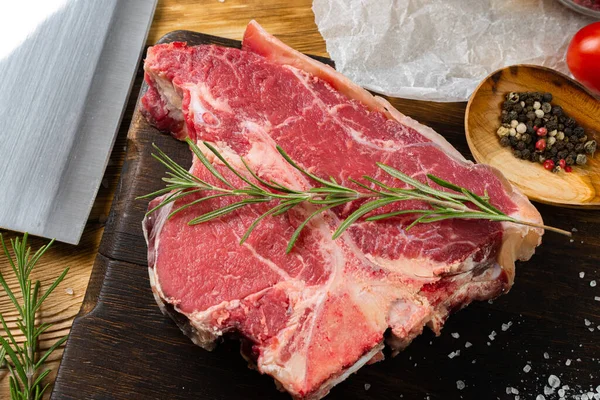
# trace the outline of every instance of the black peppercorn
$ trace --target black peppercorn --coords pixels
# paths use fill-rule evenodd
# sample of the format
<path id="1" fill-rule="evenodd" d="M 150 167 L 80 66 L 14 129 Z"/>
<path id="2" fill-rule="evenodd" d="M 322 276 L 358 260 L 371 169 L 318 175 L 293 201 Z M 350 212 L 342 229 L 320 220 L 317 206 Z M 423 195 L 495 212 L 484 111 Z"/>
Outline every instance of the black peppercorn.
<path id="1" fill-rule="evenodd" d="M 526 148 L 526 144 L 522 141 L 519 141 L 517 144 L 516 148 L 521 151 L 525 149 Z"/>
<path id="2" fill-rule="evenodd" d="M 512 122 L 512 120 L 516 120 L 518 116 L 518 113 L 514 111 L 510 111 L 508 114 L 508 115 L 511 120 Z"/>
<path id="3" fill-rule="evenodd" d="M 563 131 L 567 137 L 572 135 L 572 128 L 568 127 L 565 127 Z"/>
<path id="4" fill-rule="evenodd" d="M 513 104 L 512 104 L 508 102 L 504 102 L 502 105 L 502 109 L 505 110 L 512 110 Z"/>
<path id="5" fill-rule="evenodd" d="M 577 155 L 577 153 L 573 151 L 572 150 L 569 154 L 569 157 L 573 157 L 571 158 L 576 159 Z"/>
<path id="6" fill-rule="evenodd" d="M 524 114 L 519 114 L 517 118 L 517 121 L 522 122 L 527 122 L 528 119 L 526 115 Z"/>
<path id="7" fill-rule="evenodd" d="M 520 152 L 522 153 L 522 158 L 524 159 L 528 159 L 530 158 L 530 154 L 531 154 L 530 150 L 526 149 L 524 149 Z"/>
<path id="8" fill-rule="evenodd" d="M 514 104 L 512 110 L 518 113 L 521 113 L 523 110 L 523 108 L 520 103 L 516 103 L 518 104 Z"/>
<path id="9" fill-rule="evenodd" d="M 558 125 L 558 130 L 563 131 L 564 131 L 565 127 L 564 124 L 560 123 Z"/>
<path id="10" fill-rule="evenodd" d="M 500 140 L 500 142 L 503 147 L 507 147 L 511 145 L 511 143 L 509 137 L 505 136 L 503 136 Z"/>
<path id="11" fill-rule="evenodd" d="M 526 106 L 530 107 L 531 105 L 532 107 L 535 101 L 533 98 L 529 97 L 528 96 L 525 100 L 525 102 Z"/>
<path id="12" fill-rule="evenodd" d="M 513 150 L 513 155 L 518 158 L 521 158 L 522 156 L 522 152 L 519 150 Z"/>
<path id="13" fill-rule="evenodd" d="M 558 152 L 558 149 L 556 147 L 552 147 L 549 151 L 552 156 L 556 156 Z"/>
<path id="14" fill-rule="evenodd" d="M 508 115 L 504 115 L 503 117 L 502 115 L 502 123 L 508 123 L 506 124 L 510 123 L 511 120 L 509 116 Z"/>
<path id="15" fill-rule="evenodd" d="M 578 138 L 582 137 L 585 133 L 584 127 L 578 126 L 573 129 L 573 134 L 577 135 Z"/>
<path id="16" fill-rule="evenodd" d="M 553 97 L 551 93 L 544 93 L 542 97 L 543 102 L 550 103 L 552 101 Z"/>
<path id="17" fill-rule="evenodd" d="M 567 165 L 573 165 L 575 162 L 575 158 L 574 158 L 571 156 L 567 156 L 566 158 L 565 156 L 565 161 Z"/>
<path id="18" fill-rule="evenodd" d="M 566 145 L 567 144 L 562 141 L 557 141 L 555 145 L 558 148 L 556 149 L 563 150 L 565 147 Z"/>
<path id="19" fill-rule="evenodd" d="M 532 92 L 532 97 L 534 100 L 535 101 L 540 101 L 541 103 L 542 99 L 542 94 L 538 92 L 534 92 L 533 94 Z"/>
<path id="20" fill-rule="evenodd" d="M 526 116 L 528 120 L 532 121 L 536 119 L 536 117 L 535 112 L 531 111 L 530 111 L 528 112 L 527 112 Z"/>
<path id="21" fill-rule="evenodd" d="M 532 138 L 531 134 L 527 133 L 526 133 L 521 136 L 522 143 L 523 142 L 527 144 L 531 143 L 532 139 Z"/>
<path id="22" fill-rule="evenodd" d="M 552 120 L 547 122 L 546 127 L 549 133 L 550 132 L 556 130 L 557 130 L 558 126 L 557 122 Z"/>
<path id="23" fill-rule="evenodd" d="M 567 157 L 569 152 L 567 151 L 569 150 L 562 150 L 558 152 L 557 155 L 560 159 L 563 159 Z"/>
<path id="24" fill-rule="evenodd" d="M 511 146 L 515 146 L 518 141 L 517 141 L 516 137 L 512 136 L 509 136 L 509 138 Z"/>
<path id="25" fill-rule="evenodd" d="M 577 143 L 574 148 L 575 152 L 580 153 L 582 153 L 584 150 L 584 144 L 582 143 Z"/>
<path id="26" fill-rule="evenodd" d="M 570 142 L 566 144 L 566 149 L 570 151 L 574 150 L 575 144 Z"/>
<path id="27" fill-rule="evenodd" d="M 566 127 L 574 127 L 576 125 L 576 121 L 573 118 L 569 117 L 565 119 L 564 123 Z"/>
<path id="28" fill-rule="evenodd" d="M 531 152 L 529 156 L 529 160 L 532 162 L 534 162 L 538 161 L 538 156 L 535 152 Z"/>
<path id="29" fill-rule="evenodd" d="M 561 106 L 553 106 L 551 111 L 552 115 L 559 116 L 561 116 L 563 114 L 563 110 Z"/>

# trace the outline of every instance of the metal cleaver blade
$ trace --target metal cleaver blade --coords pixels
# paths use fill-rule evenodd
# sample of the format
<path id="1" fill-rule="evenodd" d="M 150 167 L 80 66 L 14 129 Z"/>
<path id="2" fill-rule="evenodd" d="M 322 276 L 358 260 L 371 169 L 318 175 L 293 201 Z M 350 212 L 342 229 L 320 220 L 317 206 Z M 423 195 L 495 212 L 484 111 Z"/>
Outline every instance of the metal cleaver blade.
<path id="1" fill-rule="evenodd" d="M 0 17 L 3 28 L 11 27 L 11 34 L 0 43 L 0 227 L 75 244 L 79 241 L 103 176 L 133 81 L 156 5 L 156 0 L 20 0 L 9 7 L 14 9 Z"/>

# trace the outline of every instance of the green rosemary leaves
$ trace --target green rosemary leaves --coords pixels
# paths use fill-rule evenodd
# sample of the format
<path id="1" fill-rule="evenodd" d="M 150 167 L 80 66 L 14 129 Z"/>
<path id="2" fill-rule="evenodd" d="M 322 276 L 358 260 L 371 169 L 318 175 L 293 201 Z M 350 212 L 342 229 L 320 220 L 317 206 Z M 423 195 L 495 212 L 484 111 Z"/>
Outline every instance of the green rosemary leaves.
<path id="1" fill-rule="evenodd" d="M 157 153 L 152 156 L 168 169 L 167 176 L 162 180 L 168 184 L 163 189 L 138 198 L 151 198 L 169 193 L 157 206 L 148 211 L 147 215 L 190 194 L 202 192 L 211 192 L 208 196 L 198 198 L 171 211 L 169 218 L 182 210 L 206 200 L 223 197 L 233 197 L 237 201 L 199 216 L 188 222 L 191 226 L 223 216 L 248 205 L 275 201 L 275 205 L 254 220 L 240 240 L 241 245 L 264 218 L 282 214 L 303 203 L 310 203 L 318 207 L 296 229 L 289 241 L 287 252 L 291 251 L 302 230 L 312 218 L 332 208 L 363 198 L 365 202 L 344 220 L 333 234 L 333 239 L 339 238 L 353 223 L 364 217 L 370 222 L 405 214 L 411 214 L 417 216 L 406 230 L 419 223 L 429 223 L 453 218 L 503 221 L 540 228 L 571 236 L 568 231 L 515 219 L 503 213 L 492 205 L 487 195 L 482 197 L 467 189 L 432 175 L 427 175 L 430 180 L 449 191 L 439 190 L 417 180 L 392 167 L 381 163 L 376 164 L 382 171 L 411 188 L 392 187 L 369 176 L 362 176 L 370 185 L 354 180 L 350 180 L 364 191 L 360 191 L 338 184 L 334 178 L 323 179 L 302 168 L 281 148 L 276 147 L 282 157 L 292 166 L 318 185 L 306 191 L 295 190 L 275 181 L 268 182 L 261 178 L 241 159 L 246 171 L 238 171 L 208 142 L 203 143 L 230 171 L 244 182 L 244 187 L 237 187 L 219 173 L 192 140 L 188 138 L 187 143 L 201 162 L 222 184 L 217 186 L 200 179 L 184 169 L 154 145 Z M 378 210 L 388 205 L 409 200 L 417 200 L 428 204 L 430 209 L 412 209 L 380 214 L 375 214 Z"/>
<path id="2" fill-rule="evenodd" d="M 17 299 L 17 294 L 11 290 L 4 276 L 0 272 L 0 283 L 18 313 L 16 324 L 25 339 L 24 343 L 19 344 L 9 329 L 5 318 L 0 314 L 0 321 L 5 335 L 0 337 L 0 360 L 10 371 L 9 384 L 11 400 L 36 400 L 41 399 L 49 384 L 42 387 L 42 380 L 49 374 L 49 370 L 38 373 L 43 364 L 54 351 L 66 341 L 66 336 L 56 342 L 39 357 L 38 352 L 38 342 L 41 334 L 47 330 L 51 325 L 47 323 L 43 323 L 38 326 L 35 325 L 35 316 L 46 299 L 64 278 L 68 271 L 68 267 L 42 294 L 40 281 L 31 282 L 30 274 L 38 261 L 53 243 L 53 241 L 43 246 L 31 256 L 31 248 L 27 246 L 27 232 L 22 239 L 17 238 L 10 241 L 14 254 L 14 260 L 10 255 L 8 248 L 0 233 L 0 241 L 5 255 L 18 282 L 22 298 L 22 304 Z"/>

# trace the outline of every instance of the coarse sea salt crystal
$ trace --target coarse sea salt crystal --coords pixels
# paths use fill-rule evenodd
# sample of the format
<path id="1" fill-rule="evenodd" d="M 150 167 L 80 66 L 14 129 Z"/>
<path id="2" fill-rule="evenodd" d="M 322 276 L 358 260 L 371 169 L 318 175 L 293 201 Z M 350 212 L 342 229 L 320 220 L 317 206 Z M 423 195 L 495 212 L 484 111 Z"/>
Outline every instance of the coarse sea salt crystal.
<path id="1" fill-rule="evenodd" d="M 371 388 L 371 384 L 367 383 L 365 383 L 364 386 L 365 391 L 367 391 Z"/>
<path id="2" fill-rule="evenodd" d="M 548 353 L 546 351 L 543 355 L 545 359 L 549 359 L 550 358 Z"/>
<path id="3" fill-rule="evenodd" d="M 518 389 L 514 388 L 511 388 L 512 395 L 513 394 L 519 394 L 519 393 Z"/>
<path id="4" fill-rule="evenodd" d="M 594 280 L 590 281 L 590 285 L 591 287 L 595 287 L 596 286 L 596 282 L 597 281 Z"/>
<path id="5" fill-rule="evenodd" d="M 488 334 L 489 339 L 493 341 L 494 340 L 496 336 L 496 332 L 494 331 L 493 330 L 490 334 L 489 336 Z"/>
<path id="6" fill-rule="evenodd" d="M 561 388 L 561 389 L 558 390 L 558 393 L 559 397 L 564 397 L 565 395 L 565 390 Z"/>
<path id="7" fill-rule="evenodd" d="M 565 363 L 566 366 L 570 366 L 571 364 L 571 360 L 569 359 L 567 359 Z"/>
<path id="8" fill-rule="evenodd" d="M 523 367 L 523 371 L 526 373 L 530 372 L 532 367 L 528 364 L 527 364 Z"/>
<path id="9" fill-rule="evenodd" d="M 536 400 L 546 400 L 545 396 L 540 394 L 536 397 Z"/>
<path id="10" fill-rule="evenodd" d="M 472 345 L 473 344 L 467 341 L 465 344 L 465 348 L 470 348 Z"/>
<path id="11" fill-rule="evenodd" d="M 512 392 L 512 387 L 506 387 L 506 394 L 511 394 Z"/>
<path id="12" fill-rule="evenodd" d="M 461 380 L 459 380 L 456 382 L 457 388 L 458 390 L 462 390 L 466 387 L 465 383 Z"/>
<path id="13" fill-rule="evenodd" d="M 554 389 L 548 386 L 545 386 L 544 389 L 544 394 L 546 395 L 550 395 L 554 393 Z"/>
<path id="14" fill-rule="evenodd" d="M 548 383 L 552 388 L 556 388 L 560 386 L 560 380 L 557 376 L 552 374 L 553 375 L 550 375 L 548 379 Z"/>
<path id="15" fill-rule="evenodd" d="M 590 326 L 591 325 L 591 321 L 587 319 L 584 319 L 584 322 L 586 326 Z"/>
<path id="16" fill-rule="evenodd" d="M 585 275 L 585 271 L 584 273 L 583 271 L 579 273 L 579 277 L 583 279 Z"/>
<path id="17" fill-rule="evenodd" d="M 512 325 L 513 324 L 512 321 L 509 321 L 509 322 L 505 324 L 503 323 L 501 327 L 502 331 L 507 331 Z"/>
<path id="18" fill-rule="evenodd" d="M 595 296 L 594 299 L 595 301 L 599 301 L 600 303 L 600 296 Z"/>
<path id="19" fill-rule="evenodd" d="M 451 333 L 451 335 L 454 339 L 458 339 L 460 336 L 460 334 L 455 332 L 456 333 Z"/>

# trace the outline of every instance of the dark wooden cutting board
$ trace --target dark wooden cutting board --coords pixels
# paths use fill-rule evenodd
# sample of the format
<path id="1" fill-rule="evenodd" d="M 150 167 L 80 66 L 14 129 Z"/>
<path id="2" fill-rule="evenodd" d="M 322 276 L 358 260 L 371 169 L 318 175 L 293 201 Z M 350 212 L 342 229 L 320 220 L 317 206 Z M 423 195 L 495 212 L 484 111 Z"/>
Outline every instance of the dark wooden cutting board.
<path id="1" fill-rule="evenodd" d="M 547 224 L 577 231 L 573 240 L 549 233 L 531 261 L 518 264 L 515 286 L 510 293 L 493 302 L 475 303 L 450 318 L 440 338 L 427 331 L 399 356 L 365 367 L 332 390 L 329 399 L 515 399 L 515 394 L 507 395 L 507 387 L 517 388 L 522 399 L 533 399 L 542 392 L 551 373 L 573 388 L 579 385 L 587 389 L 600 383 L 600 302 L 593 298 L 600 295 L 600 212 L 557 208 L 537 204 Z M 147 270 L 146 246 L 140 226 L 148 203 L 134 198 L 161 188 L 164 169 L 151 158 L 151 144 L 155 143 L 175 160 L 187 166 L 192 162 L 186 145 L 150 127 L 136 108 L 129 131 L 127 155 L 120 182 L 80 314 L 74 322 L 52 394 L 53 399 L 288 399 L 289 395 L 277 391 L 271 379 L 247 368 L 236 342 L 226 342 L 211 353 L 193 345 L 169 318 L 162 315 L 152 297 Z M 457 149 L 470 158 L 463 129 L 465 103 L 436 103 L 389 99 L 401 111 L 432 127 L 447 138 Z M 180 31 L 166 35 L 161 42 L 179 40 L 194 44 L 212 43 L 239 48 L 240 42 L 190 32 Z M 456 389 L 459 379 L 467 385 L 463 390 Z M 592 279 L 598 280 L 599 287 L 589 286 Z M 461 354 L 451 359 L 449 354 L 458 350 Z M 526 365 L 532 366 L 528 374 L 523 370 Z M 511 323 L 505 332 L 501 325 Z"/>

